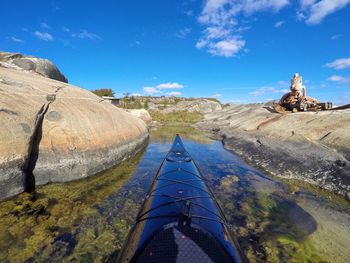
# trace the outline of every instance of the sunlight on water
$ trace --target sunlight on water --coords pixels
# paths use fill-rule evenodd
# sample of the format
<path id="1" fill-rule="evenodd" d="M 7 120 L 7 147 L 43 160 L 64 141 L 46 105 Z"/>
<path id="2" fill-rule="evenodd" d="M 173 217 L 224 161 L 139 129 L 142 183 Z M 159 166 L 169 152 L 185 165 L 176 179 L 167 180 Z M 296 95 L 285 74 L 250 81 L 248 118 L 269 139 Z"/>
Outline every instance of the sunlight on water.
<path id="1" fill-rule="evenodd" d="M 89 261 L 102 262 L 116 257 L 132 225 L 148 189 L 176 133 L 180 133 L 184 139 L 185 147 L 195 160 L 203 175 L 208 181 L 223 209 L 229 223 L 233 225 L 233 231 L 251 262 L 350 262 L 350 207 L 348 202 L 340 202 L 338 197 L 330 198 L 328 193 L 309 187 L 305 190 L 305 184 L 282 182 L 265 176 L 258 171 L 244 163 L 239 157 L 224 149 L 220 142 L 209 139 L 206 134 L 188 127 L 161 127 L 151 132 L 150 142 L 146 150 L 130 160 L 97 176 L 83 180 L 62 184 L 50 184 L 38 188 L 35 197 L 24 193 L 10 200 L 0 203 L 0 262 L 22 262 L 26 260 L 40 262 L 46 262 L 53 259 L 58 261 L 75 262 Z"/>

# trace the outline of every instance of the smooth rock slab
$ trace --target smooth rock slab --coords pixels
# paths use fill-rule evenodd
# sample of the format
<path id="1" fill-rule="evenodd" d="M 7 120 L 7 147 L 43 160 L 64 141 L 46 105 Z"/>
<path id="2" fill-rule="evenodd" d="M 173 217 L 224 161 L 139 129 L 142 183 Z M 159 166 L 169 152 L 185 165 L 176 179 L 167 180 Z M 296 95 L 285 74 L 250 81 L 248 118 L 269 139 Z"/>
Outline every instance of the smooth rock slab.
<path id="1" fill-rule="evenodd" d="M 24 55 L 22 54 L 6 52 L 0 52 L 0 66 L 10 68 L 12 68 L 25 71 L 34 72 L 46 77 L 67 83 L 68 81 L 67 79 L 53 63 L 47 59 L 42 59 Z"/>
<path id="2" fill-rule="evenodd" d="M 199 128 L 217 133 L 222 137 L 225 147 L 240 155 L 251 164 L 276 176 L 299 179 L 345 196 L 349 195 L 350 189 L 350 110 L 339 110 L 315 112 L 305 112 L 284 114 L 274 113 L 271 107 L 266 104 L 248 104 L 244 105 L 233 105 L 206 115 L 203 121 L 197 124 Z"/>
<path id="3" fill-rule="evenodd" d="M 147 124 L 150 124 L 148 123 L 152 122 L 152 118 L 148 111 L 145 109 L 126 109 L 126 111 L 137 117 L 141 119 Z"/>
<path id="4" fill-rule="evenodd" d="M 88 91 L 71 85 L 43 77 L 36 74 L 0 67 L 0 200 L 22 192 L 28 183 L 28 175 L 33 174 L 36 185 L 52 182 L 63 182 L 82 178 L 93 175 L 110 167 L 133 155 L 145 145 L 148 137 L 147 127 L 142 120 L 114 106 Z"/>

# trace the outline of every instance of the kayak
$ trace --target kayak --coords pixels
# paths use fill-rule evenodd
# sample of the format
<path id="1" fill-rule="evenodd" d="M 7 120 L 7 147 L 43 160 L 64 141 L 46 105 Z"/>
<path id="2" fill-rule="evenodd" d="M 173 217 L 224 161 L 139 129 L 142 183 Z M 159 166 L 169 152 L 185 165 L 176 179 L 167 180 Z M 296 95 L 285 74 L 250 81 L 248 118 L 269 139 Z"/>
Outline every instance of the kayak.
<path id="1" fill-rule="evenodd" d="M 186 150 L 180 136 L 177 134 L 170 150 L 163 161 L 152 184 L 123 248 L 118 256 L 117 262 L 224 262 L 246 262 L 244 256 L 231 232 L 223 213 L 213 194 L 210 190 L 194 161 Z"/>

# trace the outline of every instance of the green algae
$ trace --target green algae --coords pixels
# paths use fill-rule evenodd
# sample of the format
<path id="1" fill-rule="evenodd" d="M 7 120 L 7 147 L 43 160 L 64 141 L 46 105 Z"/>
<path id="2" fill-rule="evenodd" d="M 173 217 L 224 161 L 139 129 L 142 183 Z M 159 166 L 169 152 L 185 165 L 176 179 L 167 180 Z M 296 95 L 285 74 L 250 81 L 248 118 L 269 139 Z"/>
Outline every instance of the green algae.
<path id="1" fill-rule="evenodd" d="M 13 199 L 0 203 L 0 262 L 22 262 L 29 259 L 39 262 L 46 262 L 53 258 L 63 262 L 105 262 L 121 248 L 133 223 L 140 205 L 140 201 L 144 196 L 144 190 L 138 185 L 127 186 L 126 193 L 111 199 L 118 205 L 118 212 L 109 218 L 97 211 L 100 204 L 127 182 L 143 155 L 140 154 L 134 158 L 101 175 L 74 182 L 62 184 L 54 184 L 38 187 L 36 195 L 23 194 Z M 227 164 L 221 161 L 215 164 L 215 158 L 206 171 L 212 181 L 211 186 L 229 222 L 233 227 L 233 231 L 250 262 L 348 262 L 342 250 L 337 258 L 327 250 L 321 250 L 327 245 L 327 240 L 336 238 L 325 234 L 329 228 L 320 229 L 320 221 L 314 222 L 313 214 L 308 214 L 309 210 L 305 211 L 299 201 L 304 199 L 298 195 L 306 189 L 319 197 L 323 197 L 330 201 L 321 204 L 332 208 L 335 204 L 348 205 L 337 197 L 310 187 L 306 184 L 288 180 L 284 181 L 283 187 L 267 184 L 248 173 L 242 175 L 226 169 Z M 170 143 L 173 139 L 175 133 L 180 133 L 184 139 L 194 141 L 204 147 L 213 143 L 206 134 L 191 127 L 190 126 L 161 126 L 152 130 L 150 141 L 155 144 Z M 152 155 L 159 152 L 151 152 L 147 165 L 159 167 L 160 161 Z M 223 178 L 217 175 L 218 170 L 225 172 Z"/>
<path id="2" fill-rule="evenodd" d="M 50 255 L 50 246 L 54 239 L 67 232 L 73 232 L 76 227 L 86 218 L 96 216 L 101 233 L 96 236 L 92 234 L 93 230 L 88 229 L 80 235 L 78 235 L 77 254 L 96 253 L 98 250 L 102 257 L 112 253 L 116 248 L 114 231 L 108 225 L 106 228 L 106 222 L 97 212 L 95 204 L 97 204 L 116 191 L 127 181 L 132 174 L 143 154 L 139 153 L 133 158 L 99 175 L 85 179 L 68 183 L 55 183 L 43 186 L 37 188 L 35 194 L 24 193 L 12 199 L 0 203 L 0 226 L 2 231 L 0 231 L 0 262 L 22 262 L 36 256 L 36 253 L 40 252 L 39 261 L 45 261 Z M 126 235 L 128 229 L 124 229 L 126 233 L 122 233 Z M 77 259 L 82 259 L 85 257 L 81 256 Z"/>
<path id="3" fill-rule="evenodd" d="M 286 186 L 287 186 L 290 193 L 293 194 L 300 192 L 305 191 L 311 192 L 319 197 L 324 199 L 333 203 L 336 203 L 341 205 L 350 206 L 350 201 L 345 198 L 345 197 L 338 194 L 319 187 L 303 181 L 295 179 L 287 178 L 280 178 L 279 176 L 278 180 L 284 182 Z"/>
<path id="4" fill-rule="evenodd" d="M 257 192 L 250 184 L 249 180 L 242 179 L 237 176 L 225 176 L 221 181 L 214 189 L 215 194 L 219 200 L 224 210 L 229 222 L 233 225 L 234 232 L 247 257 L 250 262 L 326 262 L 319 251 L 313 246 L 308 236 L 316 229 L 304 229 L 296 224 L 295 220 L 291 214 L 294 213 L 307 222 L 314 223 L 312 218 L 294 203 L 285 196 L 276 193 L 270 194 L 262 192 Z"/>

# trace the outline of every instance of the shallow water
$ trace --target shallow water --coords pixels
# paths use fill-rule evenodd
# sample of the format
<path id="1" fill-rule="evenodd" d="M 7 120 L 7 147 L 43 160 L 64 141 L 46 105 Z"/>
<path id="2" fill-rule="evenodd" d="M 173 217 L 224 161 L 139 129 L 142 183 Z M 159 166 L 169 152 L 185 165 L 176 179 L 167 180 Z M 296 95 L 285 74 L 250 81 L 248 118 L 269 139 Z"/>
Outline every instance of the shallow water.
<path id="1" fill-rule="evenodd" d="M 181 132 L 185 146 L 208 181 L 224 211 L 228 221 L 233 227 L 234 233 L 250 261 L 257 262 L 350 262 L 350 204 L 343 199 L 302 183 L 290 181 L 283 182 L 265 175 L 244 163 L 238 156 L 224 149 L 221 142 L 209 139 L 206 134 L 188 127 L 164 127 L 152 131 L 149 144 L 143 153 L 138 154 L 135 158 L 97 176 L 82 180 L 64 184 L 52 184 L 38 188 L 36 197 L 24 194 L 0 204 L 0 262 L 21 262 L 26 261 L 45 262 L 49 261 L 66 262 L 104 262 L 115 257 L 122 245 L 161 162 L 169 148 L 176 132 Z"/>

